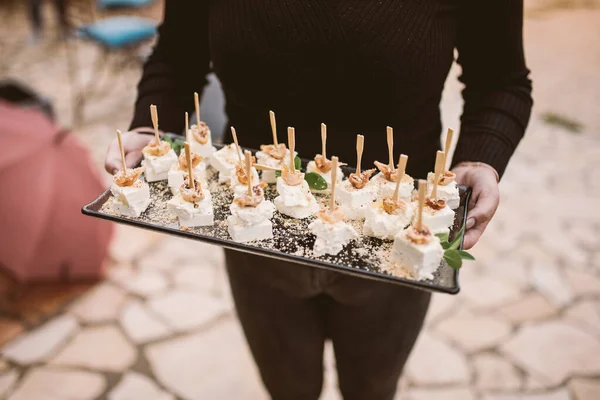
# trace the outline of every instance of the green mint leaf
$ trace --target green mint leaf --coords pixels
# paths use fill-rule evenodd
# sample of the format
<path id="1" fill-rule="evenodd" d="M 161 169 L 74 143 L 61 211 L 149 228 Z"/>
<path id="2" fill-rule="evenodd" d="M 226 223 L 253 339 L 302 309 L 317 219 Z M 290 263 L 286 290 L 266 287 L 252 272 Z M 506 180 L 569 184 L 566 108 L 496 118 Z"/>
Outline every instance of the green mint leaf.
<path id="1" fill-rule="evenodd" d="M 471 254 L 466 251 L 460 250 L 458 250 L 459 255 L 460 255 L 463 260 L 475 260 L 475 257 L 471 255 Z"/>
<path id="2" fill-rule="evenodd" d="M 169 143 L 170 144 L 174 143 L 173 142 L 172 139 L 168 136 L 164 135 L 166 136 L 163 136 L 162 140 Z"/>
<path id="3" fill-rule="evenodd" d="M 444 259 L 451 268 L 456 269 L 460 269 L 462 265 L 462 259 L 460 255 L 457 250 L 446 250 L 443 257 Z"/>
<path id="4" fill-rule="evenodd" d="M 276 177 L 280 177 L 282 173 L 281 171 L 275 171 L 275 175 Z"/>
<path id="5" fill-rule="evenodd" d="M 179 156 L 181 152 L 181 151 L 184 147 L 185 143 L 185 141 L 178 139 L 173 142 L 172 142 L 171 146 L 176 154 Z"/>
<path id="6" fill-rule="evenodd" d="M 308 172 L 310 173 L 306 173 L 304 177 L 308 184 L 311 189 L 318 190 L 323 190 L 327 189 L 328 184 L 327 183 L 323 177 L 319 174 L 314 172 Z"/>
<path id="7" fill-rule="evenodd" d="M 441 245 L 444 250 L 446 250 L 450 248 L 451 244 L 448 242 L 441 242 Z"/>
<path id="8" fill-rule="evenodd" d="M 294 160 L 294 165 L 296 170 L 301 171 L 302 166 L 302 162 L 300 158 L 297 155 Z"/>
<path id="9" fill-rule="evenodd" d="M 446 242 L 448 242 L 449 235 L 446 233 L 439 233 L 435 235 L 440 239 L 440 241 L 443 245 Z"/>

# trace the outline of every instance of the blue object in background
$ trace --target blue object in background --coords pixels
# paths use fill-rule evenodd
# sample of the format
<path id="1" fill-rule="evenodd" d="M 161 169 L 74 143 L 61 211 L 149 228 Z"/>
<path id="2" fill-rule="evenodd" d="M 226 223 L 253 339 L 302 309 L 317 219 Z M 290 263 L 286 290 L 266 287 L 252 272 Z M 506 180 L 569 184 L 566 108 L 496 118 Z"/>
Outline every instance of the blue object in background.
<path id="1" fill-rule="evenodd" d="M 141 8 L 149 5 L 155 2 L 157 0 L 97 0 L 97 7 L 101 9 L 110 8 Z"/>
<path id="2" fill-rule="evenodd" d="M 119 16 L 104 19 L 79 27 L 78 31 L 84 37 L 92 40 L 110 48 L 118 48 L 139 43 L 140 42 L 149 39 L 156 34 L 156 22 L 147 19 L 131 16 Z"/>

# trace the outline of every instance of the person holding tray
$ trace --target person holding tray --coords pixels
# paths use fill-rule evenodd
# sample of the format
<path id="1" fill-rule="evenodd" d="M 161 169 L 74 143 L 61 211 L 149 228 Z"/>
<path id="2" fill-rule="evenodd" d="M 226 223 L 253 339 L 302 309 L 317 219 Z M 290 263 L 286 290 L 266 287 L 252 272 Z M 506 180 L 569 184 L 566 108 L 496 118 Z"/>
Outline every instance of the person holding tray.
<path id="1" fill-rule="evenodd" d="M 531 86 L 522 43 L 523 0 L 393 1 L 312 0 L 258 1 L 249 6 L 245 0 L 200 1 L 166 0 L 164 18 L 154 50 L 144 67 L 130 131 L 124 137 L 127 162 L 133 167 L 144 145 L 153 139 L 149 106 L 155 103 L 160 110 L 162 130 L 180 133 L 183 128 L 182 114 L 195 108 L 190 93 L 201 90 L 211 69 L 219 78 L 224 89 L 229 123 L 244 133 L 244 145 L 256 149 L 269 138 L 268 110 L 275 110 L 279 125 L 296 127 L 297 153 L 308 158 L 320 151 L 319 125 L 326 122 L 330 152 L 345 161 L 355 159 L 355 135 L 364 135 L 368 142 L 362 160 L 364 166 L 387 157 L 386 141 L 381 139 L 382 129 L 391 125 L 397 150 L 410 158 L 406 174 L 424 180 L 440 147 L 441 127 L 439 101 L 456 49 L 462 70 L 464 106 L 460 135 L 450 166 L 457 183 L 474 188 L 466 226 L 465 249 L 475 245 L 492 217 L 499 203 L 498 183 L 527 126 L 532 105 Z M 233 251 L 226 251 L 226 262 L 238 315 L 267 390 L 274 399 L 318 399 L 323 383 L 323 346 L 326 339 L 333 341 L 340 389 L 345 399 L 392 399 L 405 362 L 419 334 L 429 303 L 430 293 Z M 112 173 L 119 165 L 119 151 L 116 141 L 107 152 L 106 167 Z M 232 141 L 227 128 L 226 140 Z"/>

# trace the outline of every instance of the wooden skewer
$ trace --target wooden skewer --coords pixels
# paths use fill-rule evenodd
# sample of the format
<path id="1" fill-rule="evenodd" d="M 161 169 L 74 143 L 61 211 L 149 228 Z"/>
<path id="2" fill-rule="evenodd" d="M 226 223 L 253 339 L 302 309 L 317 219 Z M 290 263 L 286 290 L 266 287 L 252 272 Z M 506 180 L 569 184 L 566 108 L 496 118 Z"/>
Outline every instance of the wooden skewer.
<path id="1" fill-rule="evenodd" d="M 252 180 L 251 169 L 252 167 L 251 152 L 247 150 L 244 151 L 244 152 L 246 164 L 247 176 L 247 186 L 248 196 L 252 196 Z"/>
<path id="2" fill-rule="evenodd" d="M 337 176 L 338 162 L 338 158 L 337 156 L 333 156 L 331 160 L 332 162 L 331 180 L 332 178 L 331 188 L 330 209 L 333 212 L 335 209 L 335 192 Z"/>
<path id="3" fill-rule="evenodd" d="M 189 125 L 189 119 L 188 114 L 189 113 L 185 112 L 185 133 L 186 141 L 189 142 L 190 142 Z"/>
<path id="4" fill-rule="evenodd" d="M 198 127 L 199 129 L 199 124 L 201 120 L 200 117 L 200 112 L 199 97 L 197 92 L 194 92 L 194 98 L 196 117 L 196 124 Z"/>
<path id="5" fill-rule="evenodd" d="M 158 127 L 158 118 L 157 109 L 156 105 L 151 105 L 150 108 L 151 113 L 151 117 L 154 129 L 155 137 L 157 145 L 161 144 L 160 143 L 160 139 Z"/>
<path id="6" fill-rule="evenodd" d="M 327 132 L 327 128 L 325 124 L 323 122 L 321 125 L 321 129 L 322 149 L 322 155 L 323 159 L 326 159 L 326 148 Z"/>
<path id="7" fill-rule="evenodd" d="M 448 162 L 447 164 L 448 159 L 448 155 L 453 141 L 454 131 L 453 129 L 449 128 L 448 128 L 444 149 L 444 153 L 443 168 L 445 173 L 448 169 Z"/>
<path id="8" fill-rule="evenodd" d="M 437 200 L 437 191 L 439 179 L 442 172 L 444 168 L 443 164 L 445 160 L 444 152 L 438 150 L 436 154 L 436 159 L 435 163 L 434 176 L 433 188 L 431 194 L 431 199 Z"/>
<path id="9" fill-rule="evenodd" d="M 389 126 L 388 125 L 386 129 L 387 131 L 387 139 L 389 158 L 389 167 L 390 169 L 394 169 L 393 145 L 393 128 Z"/>
<path id="10" fill-rule="evenodd" d="M 188 176 L 190 184 L 190 188 L 192 188 L 195 192 L 195 184 L 193 174 L 192 158 L 191 157 L 190 147 L 187 141 L 184 145 L 187 162 L 188 168 Z"/>
<path id="11" fill-rule="evenodd" d="M 398 165 L 397 176 L 397 180 L 395 190 L 393 196 L 394 201 L 398 201 L 399 191 L 399 187 L 403 178 L 405 174 L 406 167 L 408 158 L 408 156 L 401 154 Z"/>
<path id="12" fill-rule="evenodd" d="M 426 193 L 426 182 L 423 180 L 418 180 L 418 203 L 417 218 L 415 228 L 418 231 L 423 231 L 423 226 L 422 217 L 425 199 Z"/>
<path id="13" fill-rule="evenodd" d="M 277 132 L 276 125 L 276 121 L 275 114 L 273 111 L 269 111 L 271 128 L 272 132 L 273 140 L 273 144 L 276 146 L 278 146 Z"/>
<path id="14" fill-rule="evenodd" d="M 278 171 L 282 171 L 282 168 L 273 167 L 265 165 L 260 164 L 256 164 L 254 165 L 255 169 L 259 170 Z"/>
<path id="15" fill-rule="evenodd" d="M 118 142 L 120 150 L 121 160 L 122 161 L 123 173 L 126 174 L 127 170 L 126 160 L 125 157 L 124 148 L 122 140 L 122 136 L 121 131 L 117 129 L 116 131 L 117 133 Z"/>
<path id="16" fill-rule="evenodd" d="M 231 130 L 234 142 L 236 147 L 236 151 L 238 155 L 238 158 L 241 165 L 243 161 L 242 159 L 242 155 L 240 147 L 238 141 L 236 131 L 234 127 L 231 127 Z"/>
<path id="17" fill-rule="evenodd" d="M 294 172 L 295 174 L 295 164 L 294 160 L 295 144 L 295 129 L 292 127 L 288 127 L 288 145 L 290 152 L 290 168 L 293 174 Z"/>
<path id="18" fill-rule="evenodd" d="M 364 136 L 359 134 L 357 137 L 356 147 L 357 153 L 357 160 L 356 173 L 358 176 L 361 172 L 361 162 L 364 146 Z"/>

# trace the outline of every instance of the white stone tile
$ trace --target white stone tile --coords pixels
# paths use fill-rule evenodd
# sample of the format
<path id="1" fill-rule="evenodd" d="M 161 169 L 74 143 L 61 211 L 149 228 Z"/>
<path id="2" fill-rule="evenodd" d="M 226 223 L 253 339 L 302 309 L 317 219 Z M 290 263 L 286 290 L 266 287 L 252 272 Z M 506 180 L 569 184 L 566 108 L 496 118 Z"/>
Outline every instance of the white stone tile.
<path id="1" fill-rule="evenodd" d="M 600 336 L 600 301 L 584 300 L 573 305 L 566 310 L 565 315 L 568 318 L 579 324 L 588 330 L 591 334 Z"/>
<path id="2" fill-rule="evenodd" d="M 514 323 L 530 322 L 548 318 L 555 315 L 558 311 L 558 308 L 546 300 L 546 298 L 537 292 L 533 292 L 520 299 L 499 309 L 500 313 Z"/>
<path id="3" fill-rule="evenodd" d="M 119 329 L 113 326 L 102 326 L 98 327 L 93 327 L 82 330 L 50 363 L 57 365 L 79 367 L 102 371 L 115 372 L 122 372 L 131 366 L 135 362 L 137 355 L 135 348 L 127 341 Z"/>
<path id="4" fill-rule="evenodd" d="M 465 351 L 470 353 L 493 347 L 503 341 L 510 335 L 511 327 L 507 321 L 499 317 L 495 317 L 486 315 L 480 316 L 453 316 L 443 320 L 437 325 L 436 330 L 456 344 Z"/>
<path id="5" fill-rule="evenodd" d="M 505 359 L 497 355 L 489 353 L 485 353 L 475 356 L 473 362 L 476 378 L 476 387 L 483 390 L 493 390 L 508 391 L 521 389 L 522 381 L 520 375 L 517 369 Z"/>
<path id="6" fill-rule="evenodd" d="M 438 293 L 432 295 L 430 305 L 426 317 L 426 323 L 430 324 L 435 323 L 440 319 L 445 317 L 452 313 L 452 311 L 459 307 L 460 303 L 460 296 L 451 296 L 443 294 L 436 294 Z"/>
<path id="7" fill-rule="evenodd" d="M 62 346 L 66 343 L 68 339 L 78 331 L 79 325 L 74 317 L 67 315 L 63 315 L 58 317 L 31 331 L 22 335 L 6 345 L 2 351 L 4 357 L 23 365 L 44 361 L 50 357 Z"/>
<path id="8" fill-rule="evenodd" d="M 154 381 L 145 376 L 135 372 L 128 372 L 123 377 L 116 387 L 108 393 L 108 400 L 173 400 L 175 396 L 159 388 Z"/>
<path id="9" fill-rule="evenodd" d="M 115 225 L 116 235 L 112 242 L 110 249 L 110 254 L 113 260 L 117 261 L 119 263 L 128 263 L 143 255 L 144 253 L 160 236 L 156 233 L 146 230 L 124 225 L 118 224 Z"/>
<path id="10" fill-rule="evenodd" d="M 409 390 L 405 395 L 401 396 L 401 400 L 475 400 L 476 398 L 474 392 L 468 388 L 462 388 L 449 387 L 445 388 L 429 388 L 425 389 L 421 388 L 414 388 Z"/>
<path id="11" fill-rule="evenodd" d="M 19 387 L 14 391 L 8 400 L 95 400 L 105 389 L 106 383 L 102 375 L 96 373 L 64 369 L 60 369 L 45 367 L 38 367 L 29 371 L 22 380 Z"/>
<path id="12" fill-rule="evenodd" d="M 487 276 L 474 277 L 470 282 L 461 285 L 461 291 L 459 295 L 466 299 L 469 304 L 476 308 L 483 309 L 493 309 L 516 300 L 520 295 L 520 291 L 515 285 Z"/>
<path id="13" fill-rule="evenodd" d="M 10 370 L 0 375 L 0 398 L 4 398 L 13 390 L 14 386 L 18 379 L 18 373 L 14 370 Z"/>
<path id="14" fill-rule="evenodd" d="M 430 385 L 430 384 L 441 385 L 464 383 L 468 382 L 471 375 L 465 355 L 445 342 L 427 332 L 422 332 L 411 354 L 406 367 L 406 374 L 410 381 L 419 386 Z"/>
<path id="15" fill-rule="evenodd" d="M 532 266 L 531 273 L 531 280 L 534 287 L 538 290 L 551 302 L 557 306 L 564 306 L 573 300 L 574 296 L 572 291 L 567 281 L 560 271 L 559 268 L 554 265 L 537 263 Z"/>
<path id="16" fill-rule="evenodd" d="M 125 332 L 132 341 L 139 344 L 163 338 L 172 333 L 172 330 L 162 321 L 150 312 L 142 302 L 136 300 L 132 300 L 125 305 L 119 319 L 121 325 Z"/>
<path id="17" fill-rule="evenodd" d="M 574 270 L 573 268 L 566 268 L 565 275 L 574 293 L 578 296 L 584 296 L 600 294 L 600 277 L 592 274 L 581 271 Z"/>
<path id="18" fill-rule="evenodd" d="M 183 331 L 190 330 L 217 318 L 229 310 L 224 301 L 213 296 L 199 292 L 186 291 L 180 290 L 173 290 L 161 296 L 157 296 L 148 301 L 148 307 L 165 321 L 176 331 Z"/>
<path id="19" fill-rule="evenodd" d="M 109 283 L 103 283 L 93 289 L 71 306 L 69 312 L 76 316 L 81 321 L 87 323 L 98 323 L 111 321 L 115 320 L 125 300 L 125 292 L 117 287 Z"/>
<path id="20" fill-rule="evenodd" d="M 145 354 L 158 381 L 171 392 L 187 400 L 222 399 L 240 399 L 249 400 L 268 399 L 260 383 L 260 379 L 239 325 L 235 319 L 230 317 L 205 332 L 200 332 L 146 346 Z"/>
<path id="21" fill-rule="evenodd" d="M 216 268 L 214 266 L 185 264 L 178 268 L 173 275 L 173 280 L 176 285 L 182 288 L 204 291 L 214 293 L 218 283 L 217 279 L 218 279 Z"/>
<path id="22" fill-rule="evenodd" d="M 533 325 L 527 325 L 501 347 L 502 352 L 511 360 L 531 375 L 540 379 L 547 384 L 557 385 L 571 375 L 587 376 L 600 374 L 600 343 L 599 338 L 593 336 L 569 323 L 562 320 L 557 320 Z"/>
<path id="23" fill-rule="evenodd" d="M 168 284 L 163 274 L 159 272 L 141 270 L 133 275 L 133 276 L 124 283 L 124 287 L 126 290 L 139 296 L 146 297 L 165 292 Z"/>
<path id="24" fill-rule="evenodd" d="M 577 378 L 571 380 L 568 385 L 577 400 L 597 400 L 600 395 L 600 379 L 581 379 Z"/>
<path id="25" fill-rule="evenodd" d="M 545 391 L 537 393 L 529 394 L 487 394 L 483 396 L 483 400 L 573 400 L 569 393 L 567 389 L 561 388 L 556 390 L 550 391 Z"/>

